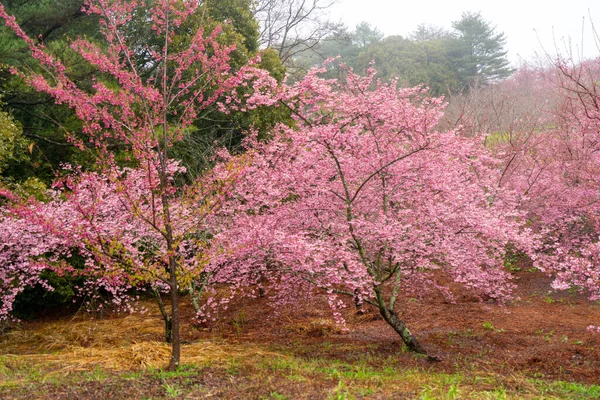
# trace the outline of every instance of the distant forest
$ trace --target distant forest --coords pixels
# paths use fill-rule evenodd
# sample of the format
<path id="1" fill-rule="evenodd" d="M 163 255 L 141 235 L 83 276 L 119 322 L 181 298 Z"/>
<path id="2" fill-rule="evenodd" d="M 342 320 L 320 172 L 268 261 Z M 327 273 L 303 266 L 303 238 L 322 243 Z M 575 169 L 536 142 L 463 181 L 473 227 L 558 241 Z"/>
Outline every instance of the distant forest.
<path id="1" fill-rule="evenodd" d="M 439 27 L 422 24 L 407 37 L 396 35 L 386 37 L 377 28 L 366 22 L 359 23 L 352 31 L 344 26 L 334 26 L 329 34 L 317 42 L 312 43 L 286 63 L 299 77 L 309 68 L 329 58 L 340 56 L 341 61 L 358 72 L 364 71 L 373 62 L 378 72 L 378 78 L 387 81 L 397 77 L 401 86 L 426 85 L 433 95 L 437 95 L 463 92 L 475 84 L 485 84 L 507 78 L 513 71 L 507 58 L 506 41 L 505 35 L 479 13 L 464 12 L 460 20 L 452 22 L 452 30 L 446 30 Z"/>

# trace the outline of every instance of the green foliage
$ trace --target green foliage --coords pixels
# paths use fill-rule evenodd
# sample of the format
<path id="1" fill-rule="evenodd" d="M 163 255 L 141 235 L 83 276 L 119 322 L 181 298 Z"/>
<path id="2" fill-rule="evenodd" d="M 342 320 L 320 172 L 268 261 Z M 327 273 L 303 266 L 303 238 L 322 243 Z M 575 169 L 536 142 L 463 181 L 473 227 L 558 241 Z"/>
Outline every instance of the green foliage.
<path id="1" fill-rule="evenodd" d="M 534 382 L 541 390 L 541 395 L 552 394 L 561 398 L 593 399 L 600 398 L 600 386 L 596 385 L 591 385 L 589 386 L 574 382 L 568 382 L 560 381 L 548 383 L 540 380 Z"/>
<path id="2" fill-rule="evenodd" d="M 47 200 L 47 188 L 46 184 L 36 177 L 29 177 L 23 182 L 16 184 L 9 185 L 13 192 L 23 199 L 28 199 L 32 197 L 39 201 Z"/>
<path id="3" fill-rule="evenodd" d="M 5 95 L 6 108 L 22 127 L 24 137 L 36 143 L 31 154 L 18 160 L 11 160 L 2 173 L 13 183 L 24 182 L 34 177 L 47 185 L 53 180 L 62 163 L 80 164 L 86 169 L 93 169 L 95 165 L 94 147 L 82 152 L 77 150 L 66 140 L 66 134 L 81 137 L 81 123 L 72 111 L 64 105 L 56 105 L 48 96 L 35 92 L 8 71 L 8 66 L 42 71 L 24 48 L 24 43 L 0 28 L 0 57 L 5 64 L 0 71 L 0 92 Z M 91 89 L 91 77 L 96 76 L 110 87 L 110 78 L 99 73 L 68 46 L 73 39 L 83 36 L 102 45 L 97 17 L 80 12 L 85 0 L 12 0 L 2 2 L 10 13 L 15 15 L 28 34 L 42 40 L 51 53 L 63 62 L 73 80 L 84 89 Z M 206 110 L 195 123 L 195 128 L 186 133 L 185 139 L 172 150 L 172 156 L 181 158 L 190 172 L 189 178 L 193 179 L 209 166 L 216 146 L 237 149 L 245 133 L 253 126 L 263 135 L 278 122 L 291 120 L 286 110 L 263 107 L 248 113 L 221 114 L 216 109 Z M 175 48 L 186 46 L 191 39 L 191 34 L 201 27 L 208 34 L 220 23 L 223 29 L 218 39 L 223 45 L 236 45 L 230 63 L 233 70 L 240 68 L 259 52 L 258 44 L 259 28 L 251 10 L 251 0 L 221 0 L 204 2 L 197 12 L 178 29 L 172 43 Z M 152 0 L 136 12 L 136 18 L 127 25 L 129 37 L 136 38 L 140 49 L 159 47 L 146 16 Z M 280 81 L 286 72 L 275 51 L 267 50 L 261 53 L 261 65 Z M 146 51 L 139 51 L 137 62 L 144 67 L 146 79 L 152 78 L 160 69 L 160 65 L 147 63 Z M 111 146 L 120 165 L 127 165 L 127 150 L 119 142 Z"/>
<path id="4" fill-rule="evenodd" d="M 238 334 L 242 333 L 246 326 L 248 321 L 247 317 L 244 311 L 243 310 L 239 312 L 233 317 L 232 322 L 231 322 L 234 328 L 236 333 Z"/>
<path id="5" fill-rule="evenodd" d="M 0 175 L 8 167 L 11 162 L 18 162 L 27 158 L 26 154 L 30 143 L 23 137 L 21 129 L 6 112 L 0 112 Z"/>
<path id="6" fill-rule="evenodd" d="M 277 392 L 272 392 L 269 394 L 269 398 L 276 400 L 287 400 L 288 398 L 288 397 Z"/>
<path id="7" fill-rule="evenodd" d="M 435 368 L 407 366 L 406 362 L 396 356 L 373 355 L 360 346 L 354 349 L 355 357 L 337 357 L 324 353 L 313 353 L 317 349 L 307 345 L 284 354 L 268 346 L 265 351 L 254 355 L 251 350 L 210 366 L 183 365 L 176 371 L 169 372 L 155 369 L 136 371 L 111 371 L 96 366 L 87 371 L 57 374 L 53 363 L 35 362 L 31 355 L 22 356 L 10 355 L 0 357 L 0 396 L 45 398 L 68 387 L 81 389 L 70 392 L 73 397 L 94 387 L 97 393 L 107 393 L 111 391 L 98 392 L 98 382 L 112 389 L 136 388 L 139 397 L 155 395 L 157 390 L 167 399 L 184 395 L 203 398 L 209 395 L 202 386 L 197 386 L 198 377 L 213 376 L 210 388 L 212 392 L 236 393 L 228 390 L 237 390 L 240 398 L 280 399 L 297 398 L 303 388 L 320 388 L 322 398 L 338 399 L 369 398 L 470 399 L 510 399 L 514 398 L 557 399 L 596 399 L 600 397 L 600 386 L 580 383 L 527 378 L 530 373 L 511 370 L 509 375 L 482 370 L 473 364 L 468 364 L 451 373 L 437 372 Z M 296 354 L 305 352 L 313 356 Z"/>
<path id="8" fill-rule="evenodd" d="M 531 261 L 525 253 L 519 251 L 515 248 L 513 246 L 509 246 L 506 250 L 504 255 L 503 262 L 504 266 L 512 272 L 517 272 L 522 270 L 522 267 L 526 262 Z"/>
<path id="9" fill-rule="evenodd" d="M 39 200 L 44 200 L 47 187 L 38 177 L 28 177 L 17 172 L 19 167 L 30 162 L 30 157 L 34 149 L 34 143 L 24 137 L 19 125 L 5 112 L 0 112 L 0 186 L 6 186 L 23 199 L 33 197 Z"/>
<path id="10" fill-rule="evenodd" d="M 313 53 L 304 53 L 294 59 L 295 67 L 307 71 L 311 66 L 320 64 L 327 58 L 341 56 L 341 61 L 360 72 L 367 68 L 373 60 L 378 71 L 378 78 L 387 81 L 398 78 L 401 85 L 408 86 L 424 85 L 428 87 L 433 95 L 449 94 L 469 89 L 474 83 L 483 84 L 504 78 L 512 73 L 504 48 L 506 39 L 503 33 L 497 33 L 495 27 L 483 19 L 479 13 L 464 13 L 461 19 L 453 23 L 453 32 L 438 27 L 422 24 L 407 38 L 400 36 L 384 37 L 377 29 L 364 22 L 360 24 L 351 32 L 344 28 L 338 30 L 321 41 L 314 49 Z"/>
<path id="11" fill-rule="evenodd" d="M 271 49 L 266 49 L 261 52 L 261 61 L 259 65 L 263 69 L 267 70 L 273 78 L 280 82 L 284 80 L 286 70 L 281 61 L 278 54 L 275 50 Z"/>
<path id="12" fill-rule="evenodd" d="M 352 36 L 352 42 L 360 48 L 364 48 L 378 43 L 382 40 L 384 36 L 376 27 L 372 27 L 368 22 L 362 22 L 357 25 L 354 32 Z"/>
<path id="13" fill-rule="evenodd" d="M 483 18 L 480 13 L 467 12 L 462 14 L 461 19 L 452 23 L 457 35 L 457 39 L 451 42 L 450 53 L 452 61 L 457 65 L 463 87 L 468 87 L 476 83 L 486 83 L 508 77 L 513 71 L 506 56 L 507 52 L 504 48 L 506 41 L 505 34 L 496 32 L 496 28 Z"/>
<path id="14" fill-rule="evenodd" d="M 367 67 L 372 60 L 378 69 L 379 79 L 390 80 L 396 77 L 400 79 L 400 84 L 404 86 L 412 86 L 423 85 L 429 87 L 432 95 L 438 95 L 455 91 L 459 84 L 459 78 L 450 61 L 447 57 L 444 40 L 418 41 L 406 39 L 400 36 L 391 36 L 378 43 L 363 50 L 357 58 L 357 65 L 360 70 Z"/>
<path id="15" fill-rule="evenodd" d="M 360 49 L 354 40 L 354 33 L 347 30 L 346 26 L 334 32 L 322 40 L 310 51 L 303 52 L 293 58 L 293 64 L 292 75 L 290 81 L 293 82 L 298 80 L 312 67 L 316 65 L 321 65 L 326 59 L 340 56 L 341 61 L 350 67 L 355 68 L 357 59 Z M 329 76 L 336 77 L 335 70 Z M 288 64 L 292 61 L 288 59 Z"/>
<path id="16" fill-rule="evenodd" d="M 54 290 L 50 291 L 38 285 L 34 287 L 28 287 L 18 295 L 13 305 L 14 309 L 14 315 L 20 319 L 33 319 L 38 318 L 44 313 L 50 310 L 56 310 L 60 309 L 63 311 L 73 305 L 73 300 L 76 294 L 74 288 L 79 281 L 75 279 L 63 276 L 60 276 L 53 272 L 47 270 L 42 273 L 42 277 Z"/>
<path id="17" fill-rule="evenodd" d="M 163 385 L 164 389 L 165 389 L 165 393 L 168 398 L 176 398 L 182 395 L 183 393 L 183 389 L 182 389 L 175 384 L 168 384 L 168 383 Z"/>
<path id="18" fill-rule="evenodd" d="M 486 330 L 491 330 L 491 331 L 495 330 L 495 328 L 493 324 L 491 322 L 487 321 L 483 323 L 483 328 Z"/>
<path id="19" fill-rule="evenodd" d="M 22 319 L 33 319 L 38 318 L 45 313 L 56 311 L 63 312 L 68 311 L 75 305 L 74 301 L 77 295 L 75 288 L 83 284 L 83 278 L 68 276 L 62 276 L 53 271 L 45 270 L 41 273 L 41 278 L 54 289 L 50 291 L 38 285 L 31 287 L 26 287 L 22 292 L 18 294 L 13 305 L 14 313 L 15 317 Z M 62 261 L 67 262 L 76 269 L 83 269 L 85 258 L 74 251 L 70 258 Z"/>
<path id="20" fill-rule="evenodd" d="M 353 399 L 354 397 L 349 394 L 347 390 L 346 386 L 342 380 L 339 380 L 336 388 L 333 394 L 327 398 L 330 400 L 342 400 Z"/>
<path id="21" fill-rule="evenodd" d="M 73 112 L 63 105 L 56 105 L 47 95 L 38 93 L 24 84 L 22 80 L 9 72 L 8 66 L 14 66 L 22 69 L 42 72 L 38 64 L 25 49 L 25 44 L 3 28 L 0 31 L 0 56 L 5 65 L 0 71 L 0 90 L 3 94 L 6 109 L 22 128 L 23 136 L 35 143 L 29 156 L 13 162 L 5 169 L 4 176 L 15 182 L 21 182 L 36 176 L 41 182 L 48 183 L 55 177 L 55 172 L 60 164 L 66 162 L 82 162 L 87 165 L 89 156 L 78 151 L 65 140 L 65 131 L 79 133 L 81 125 Z M 13 0 L 3 2 L 9 13 L 13 14 L 30 37 L 34 37 L 43 42 L 50 51 L 64 62 L 74 79 L 83 84 L 91 84 L 90 75 L 91 68 L 69 47 L 70 38 L 85 36 L 93 38 L 98 34 L 97 18 L 88 16 L 80 11 L 84 0 Z"/>
<path id="22" fill-rule="evenodd" d="M 93 370 L 92 371 L 87 373 L 86 376 L 87 380 L 93 382 L 101 382 L 106 380 L 109 376 L 107 372 L 103 370 L 100 366 L 95 366 Z"/>
<path id="23" fill-rule="evenodd" d="M 182 160 L 188 172 L 188 179 L 193 180 L 211 166 L 214 161 L 214 153 L 217 148 L 225 147 L 232 151 L 238 151 L 243 138 L 250 129 L 257 130 L 261 139 L 279 122 L 291 123 L 290 112 L 282 108 L 262 107 L 245 112 L 237 111 L 226 114 L 219 112 L 215 107 L 204 111 L 195 122 L 192 128 L 185 132 L 182 141 L 175 143 L 171 151 L 171 156 Z M 215 2 L 206 2 L 197 12 L 180 30 L 182 34 L 177 37 L 177 45 L 184 46 L 189 37 L 187 33 L 202 28 L 208 33 L 218 25 L 222 24 L 223 32 L 218 39 L 225 45 L 235 45 L 236 50 L 232 54 L 231 65 L 233 70 L 240 68 L 259 53 L 261 58 L 260 67 L 268 71 L 275 79 L 282 81 L 286 72 L 277 52 L 271 49 L 259 51 L 258 46 L 259 27 L 252 14 L 249 0 L 227 0 Z"/>
<path id="24" fill-rule="evenodd" d="M 234 30 L 243 37 L 243 45 L 250 54 L 257 52 L 259 47 L 259 26 L 251 11 L 251 1 L 247 0 L 222 0 L 218 1 L 207 2 L 210 16 L 213 21 L 220 23 L 229 21 Z"/>

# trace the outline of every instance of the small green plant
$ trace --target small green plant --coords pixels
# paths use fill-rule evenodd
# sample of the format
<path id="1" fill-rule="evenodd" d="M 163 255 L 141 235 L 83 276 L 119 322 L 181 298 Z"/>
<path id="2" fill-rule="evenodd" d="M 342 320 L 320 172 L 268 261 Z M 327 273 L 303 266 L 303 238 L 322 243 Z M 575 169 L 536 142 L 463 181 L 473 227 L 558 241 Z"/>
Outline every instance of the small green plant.
<path id="1" fill-rule="evenodd" d="M 459 395 L 460 390 L 458 384 L 454 385 L 451 385 L 448 389 L 446 396 L 449 399 L 456 399 L 460 398 Z"/>
<path id="2" fill-rule="evenodd" d="M 448 341 L 447 339 L 448 344 L 449 344 L 453 343 L 455 336 L 457 336 L 458 333 L 455 331 L 449 331 L 448 334 Z"/>
<path id="3" fill-rule="evenodd" d="M 348 393 L 345 385 L 342 380 L 338 380 L 338 384 L 336 389 L 332 396 L 329 396 L 328 400 L 347 400 L 352 398 L 349 393 Z"/>
<path id="4" fill-rule="evenodd" d="M 569 293 L 573 295 L 577 294 L 581 292 L 581 288 L 577 286 L 573 285 L 575 286 L 571 286 L 568 290 Z"/>
<path id="5" fill-rule="evenodd" d="M 421 393 L 419 398 L 422 400 L 432 400 L 443 399 L 452 400 L 461 399 L 462 397 L 460 394 L 460 389 L 458 384 L 451 384 L 447 389 L 434 386 L 426 386 Z"/>
<path id="6" fill-rule="evenodd" d="M 495 329 L 494 325 L 491 322 L 487 321 L 483 323 L 483 327 L 485 330 L 494 331 Z"/>
<path id="7" fill-rule="evenodd" d="M 277 392 L 271 392 L 269 395 L 271 399 L 278 400 L 287 400 L 287 396 L 284 395 Z"/>
<path id="8" fill-rule="evenodd" d="M 185 365 L 180 365 L 178 369 L 174 371 L 168 371 L 160 369 L 155 369 L 151 368 L 147 371 L 153 376 L 160 379 L 164 379 L 184 377 L 194 376 L 198 374 L 198 366 L 193 364 L 183 364 Z"/>
<path id="9" fill-rule="evenodd" d="M 243 331 L 247 324 L 247 317 L 244 311 L 243 310 L 238 313 L 235 316 L 232 320 L 232 324 L 234 328 L 236 333 L 239 334 Z"/>
<path id="10" fill-rule="evenodd" d="M 108 378 L 108 374 L 104 371 L 98 366 L 96 366 L 92 371 L 87 374 L 86 375 L 87 380 L 90 381 L 94 381 L 98 382 L 106 380 Z"/>
<path id="11" fill-rule="evenodd" d="M 524 254 L 518 251 L 513 247 L 507 249 L 503 261 L 504 266 L 512 272 L 518 272 L 522 270 L 518 265 L 520 260 L 524 257 Z"/>
<path id="12" fill-rule="evenodd" d="M 367 388 L 359 388 L 357 391 L 357 395 L 361 397 L 369 396 L 375 393 L 375 389 L 374 389 L 370 387 L 365 387 Z"/>
<path id="13" fill-rule="evenodd" d="M 165 388 L 166 397 L 171 398 L 176 398 L 182 395 L 183 394 L 183 390 L 181 388 L 174 384 L 169 384 L 167 383 L 163 385 L 164 390 Z"/>
<path id="14" fill-rule="evenodd" d="M 489 393 L 491 397 L 491 399 L 498 400 L 505 400 L 509 398 L 506 391 L 503 387 L 498 387 L 493 390 L 493 391 Z"/>
<path id="15" fill-rule="evenodd" d="M 551 338 L 553 337 L 555 333 L 554 330 L 548 331 L 550 332 L 543 330 L 545 329 L 540 329 L 535 331 L 535 334 L 538 335 L 542 336 L 543 334 L 544 339 L 546 342 L 550 342 Z"/>
<path id="16" fill-rule="evenodd" d="M 227 364 L 226 371 L 229 375 L 236 375 L 238 374 L 241 367 L 240 361 L 232 358 L 231 358 L 227 360 Z"/>
<path id="17" fill-rule="evenodd" d="M 596 385 L 591 385 L 589 386 L 573 382 L 567 382 L 561 381 L 553 382 L 549 382 L 541 380 L 534 380 L 533 382 L 542 396 L 539 398 L 548 398 L 543 395 L 548 394 L 554 395 L 551 398 L 561 398 L 584 399 L 596 399 L 600 398 L 600 386 Z"/>

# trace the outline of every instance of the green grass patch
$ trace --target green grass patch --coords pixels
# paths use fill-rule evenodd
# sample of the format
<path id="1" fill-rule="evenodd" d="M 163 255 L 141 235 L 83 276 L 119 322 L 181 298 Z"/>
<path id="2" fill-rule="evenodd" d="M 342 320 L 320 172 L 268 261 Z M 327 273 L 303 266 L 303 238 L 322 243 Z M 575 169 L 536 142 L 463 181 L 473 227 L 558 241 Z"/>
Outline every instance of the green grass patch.
<path id="1" fill-rule="evenodd" d="M 95 367 L 90 370 L 65 374 L 55 367 L 31 364 L 32 359 L 15 356 L 0 356 L 0 398 L 8 394 L 16 398 L 35 398 L 64 387 L 76 388 L 97 387 L 98 382 L 107 387 L 135 386 L 137 391 L 154 390 L 143 397 L 154 397 L 160 392 L 160 398 L 176 398 L 223 391 L 221 398 L 238 398 L 291 399 L 308 390 L 319 398 L 336 399 L 383 398 L 446 399 L 560 399 L 564 398 L 593 399 L 600 398 L 600 386 L 569 382 L 546 380 L 542 377 L 531 379 L 523 372 L 509 376 L 479 372 L 473 365 L 460 363 L 456 365 L 455 372 L 441 372 L 433 366 L 407 366 L 406 354 L 401 357 L 377 354 L 376 349 L 354 348 L 341 346 L 337 349 L 328 344 L 321 347 L 317 344 L 304 345 L 297 343 L 286 351 L 267 349 L 261 355 L 232 357 L 206 365 L 191 364 L 182 365 L 176 372 L 150 368 L 138 371 L 113 371 Z M 211 388 L 206 388 L 202 376 L 213 376 L 210 380 Z"/>

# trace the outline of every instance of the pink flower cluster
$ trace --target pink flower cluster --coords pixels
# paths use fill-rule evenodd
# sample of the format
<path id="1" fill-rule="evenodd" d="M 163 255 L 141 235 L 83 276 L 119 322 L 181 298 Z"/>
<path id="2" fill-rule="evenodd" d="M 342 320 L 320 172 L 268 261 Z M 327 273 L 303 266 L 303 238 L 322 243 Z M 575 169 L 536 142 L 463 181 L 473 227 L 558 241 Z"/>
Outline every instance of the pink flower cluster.
<path id="1" fill-rule="evenodd" d="M 499 164 L 483 146 L 481 138 L 464 138 L 452 131 L 438 132 L 435 127 L 444 109 L 442 99 L 429 98 L 420 88 L 402 89 L 375 81 L 373 70 L 365 78 L 346 70 L 345 80 L 327 80 L 318 76 L 325 69 L 315 69 L 295 85 L 282 91 L 280 101 L 295 110 L 295 127 L 278 126 L 268 144 L 248 140 L 248 154 L 253 159 L 233 194 L 234 200 L 221 213 L 219 223 L 227 227 L 217 238 L 224 251 L 218 262 L 220 279 L 245 286 L 270 280 L 283 300 L 294 301 L 299 291 L 316 286 L 330 293 L 330 303 L 337 306 L 336 295 L 352 295 L 373 303 L 378 301 L 376 288 L 382 288 L 392 306 L 399 291 L 417 292 L 433 288 L 450 295 L 449 282 L 458 282 L 482 296 L 502 300 L 509 298 L 512 287 L 509 274 L 504 270 L 502 260 L 509 243 L 527 252 L 536 244 L 518 207 L 518 198 L 513 190 L 498 188 Z"/>

